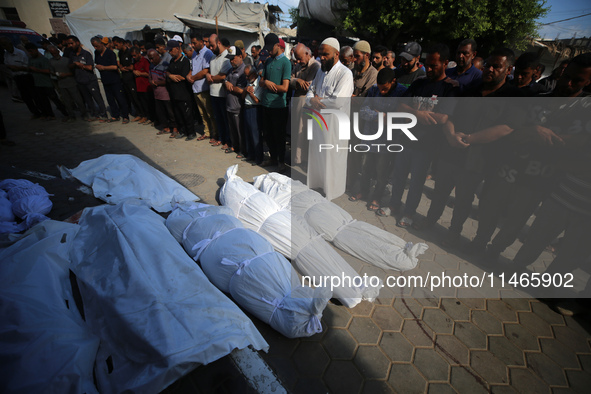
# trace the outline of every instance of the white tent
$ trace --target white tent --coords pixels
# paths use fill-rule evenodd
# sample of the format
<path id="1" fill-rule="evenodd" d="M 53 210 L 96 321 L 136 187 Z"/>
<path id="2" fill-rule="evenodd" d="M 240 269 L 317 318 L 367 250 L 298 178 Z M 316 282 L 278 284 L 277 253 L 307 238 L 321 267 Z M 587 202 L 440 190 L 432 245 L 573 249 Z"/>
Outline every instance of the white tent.
<path id="1" fill-rule="evenodd" d="M 92 37 L 98 34 L 105 36 L 118 35 L 127 39 L 142 39 L 141 31 L 146 25 L 153 29 L 183 33 L 188 33 L 190 28 L 194 28 L 211 31 L 216 30 L 216 22 L 221 35 L 226 37 L 232 42 L 237 39 L 242 39 L 246 47 L 258 40 L 261 34 L 265 34 L 269 31 L 267 19 L 269 13 L 268 4 L 239 3 L 220 0 L 203 0 L 198 2 L 187 0 L 169 0 L 162 2 L 150 2 L 138 0 L 90 0 L 86 5 L 65 16 L 66 22 L 73 34 L 79 38 L 83 45 L 89 45 Z"/>

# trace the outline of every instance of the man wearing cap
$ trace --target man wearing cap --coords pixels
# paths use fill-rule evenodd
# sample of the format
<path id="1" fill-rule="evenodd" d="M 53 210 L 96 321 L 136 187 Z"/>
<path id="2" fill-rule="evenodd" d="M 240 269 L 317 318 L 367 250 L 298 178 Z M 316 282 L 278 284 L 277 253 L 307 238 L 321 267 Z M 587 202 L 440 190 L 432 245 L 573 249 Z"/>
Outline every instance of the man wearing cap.
<path id="1" fill-rule="evenodd" d="M 183 54 L 181 48 L 181 42 L 174 40 L 170 40 L 167 45 L 171 57 L 171 61 L 166 72 L 167 80 L 167 85 L 177 125 L 179 132 L 171 134 L 170 138 L 181 138 L 186 135 L 186 142 L 196 138 L 196 133 L 194 127 L 194 120 L 191 102 L 192 98 L 189 90 L 187 84 L 186 76 L 190 73 L 190 62 Z"/>
<path id="2" fill-rule="evenodd" d="M 370 59 L 371 51 L 371 46 L 366 40 L 360 40 L 353 47 L 354 65 L 354 87 L 353 96 L 366 97 L 368 89 L 375 84 L 378 72 L 374 67 Z"/>
<path id="3" fill-rule="evenodd" d="M 228 54 L 229 41 L 225 39 L 219 39 L 217 35 L 212 34 L 209 39 L 210 48 L 216 56 L 211 59 L 209 71 L 206 75 L 206 81 L 210 87 L 210 95 L 219 138 L 219 141 L 211 142 L 215 147 L 223 144 L 222 149 L 228 149 L 231 145 L 228 128 L 226 112 L 226 100 L 227 92 L 223 84 L 227 74 L 233 69 L 230 62 L 226 57 Z"/>
<path id="4" fill-rule="evenodd" d="M 285 47 L 285 42 L 272 32 L 265 37 L 265 43 L 264 50 L 268 51 L 270 56 L 265 63 L 261 81 L 261 85 L 266 89 L 262 98 L 263 114 L 263 133 L 269 149 L 270 159 L 263 162 L 260 166 L 264 167 L 277 166 L 277 172 L 283 172 L 286 168 L 284 163 L 285 159 L 286 130 L 288 118 L 287 96 L 291 75 L 291 61 L 284 55 Z"/>
<path id="5" fill-rule="evenodd" d="M 294 98 L 305 97 L 310 86 L 316 74 L 320 68 L 320 63 L 312 57 L 312 53 L 310 49 L 300 42 L 294 49 L 294 53 L 297 63 L 293 70 L 290 82 L 290 88 L 294 91 Z M 299 164 L 303 161 L 307 161 L 308 151 L 308 146 L 307 141 L 303 127 L 302 109 L 305 103 L 305 98 L 300 99 L 292 99 L 292 104 L 291 108 L 292 114 L 292 118 L 298 124 L 297 129 L 297 136 L 292 135 L 292 139 L 296 139 L 295 144 L 291 145 L 296 147 L 294 160 L 295 164 Z"/>
<path id="6" fill-rule="evenodd" d="M 335 115 L 326 114 L 325 118 L 327 123 L 327 130 L 320 129 L 319 125 L 312 124 L 312 137 L 309 148 L 309 158 L 307 176 L 307 185 L 311 188 L 322 188 L 327 199 L 331 200 L 338 197 L 344 193 L 346 188 L 347 156 L 348 150 L 344 149 L 336 150 L 336 146 L 345 144 L 348 142 L 338 140 L 339 122 Z M 339 110 L 347 115 L 350 111 L 350 102 L 354 87 L 353 76 L 350 70 L 339 61 L 340 43 L 334 38 L 327 38 L 321 44 L 318 51 L 320 56 L 321 70 L 317 74 L 307 94 L 306 103 L 318 112 L 324 109 Z M 331 144 L 335 149 L 320 151 L 321 144 Z"/>
<path id="7" fill-rule="evenodd" d="M 411 83 L 420 78 L 424 78 L 426 75 L 425 69 L 419 66 L 419 60 L 421 53 L 421 46 L 415 42 L 409 42 L 404 48 L 403 52 L 399 55 L 401 59 L 400 67 L 396 69 L 396 74 L 397 82 L 405 87 L 409 87 Z"/>
<path id="8" fill-rule="evenodd" d="M 243 62 L 246 65 L 251 65 L 251 66 L 255 63 L 253 59 L 248 53 L 245 49 L 245 48 L 244 44 L 242 40 L 236 40 L 234 44 L 235 47 L 240 49 L 242 54 Z"/>

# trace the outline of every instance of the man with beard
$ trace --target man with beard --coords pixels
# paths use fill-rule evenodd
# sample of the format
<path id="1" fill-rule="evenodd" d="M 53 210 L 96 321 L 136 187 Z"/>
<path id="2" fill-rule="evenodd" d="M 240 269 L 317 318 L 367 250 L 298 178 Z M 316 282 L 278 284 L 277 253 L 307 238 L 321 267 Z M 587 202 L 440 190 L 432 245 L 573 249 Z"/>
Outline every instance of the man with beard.
<path id="1" fill-rule="evenodd" d="M 102 119 L 98 122 L 114 122 L 119 120 L 120 114 L 123 118 L 122 123 L 125 124 L 129 123 L 129 115 L 127 102 L 123 94 L 123 90 L 118 70 L 118 65 L 115 53 L 106 47 L 102 40 L 98 37 L 92 37 L 91 43 L 95 49 L 95 60 L 96 68 L 100 71 L 101 79 L 110 108 L 111 114 L 111 118 L 104 120 Z"/>
<path id="2" fill-rule="evenodd" d="M 142 107 L 138 96 L 135 77 L 133 72 L 134 68 L 134 58 L 131 53 L 131 50 L 126 47 L 125 40 L 118 37 L 113 37 L 113 46 L 119 51 L 118 55 L 119 61 L 119 68 L 121 72 L 121 78 L 123 89 L 129 108 L 133 105 L 135 109 L 136 117 L 131 121 L 141 121 L 145 117 L 141 113 L 141 109 Z"/>
<path id="3" fill-rule="evenodd" d="M 320 63 L 312 57 L 311 50 L 300 42 L 295 48 L 294 52 L 297 62 L 292 73 L 292 77 L 290 81 L 290 88 L 293 90 L 295 98 L 306 96 L 308 89 L 320 67 Z M 308 151 L 308 145 L 304 130 L 304 124 L 302 114 L 302 109 L 306 101 L 302 98 L 292 100 L 292 124 L 297 122 L 296 131 L 297 135 L 291 134 L 296 143 L 291 145 L 296 147 L 294 161 L 295 165 L 307 161 Z"/>
<path id="4" fill-rule="evenodd" d="M 339 59 L 343 65 L 344 65 L 353 71 L 354 67 L 354 54 L 353 50 L 350 46 L 346 46 L 342 48 L 341 49 L 340 55 Z"/>
<path id="5" fill-rule="evenodd" d="M 81 94 L 92 116 L 88 118 L 88 122 L 107 118 L 105 105 L 101 94 L 96 75 L 93 71 L 94 67 L 94 61 L 91 53 L 83 49 L 79 40 L 76 36 L 69 36 L 67 42 L 68 47 L 71 48 L 70 55 L 71 62 L 70 66 L 74 71 L 74 76 Z M 98 113 L 96 110 L 95 101 L 98 106 Z"/>
<path id="6" fill-rule="evenodd" d="M 464 39 L 458 46 L 456 53 L 456 60 L 457 66 L 446 70 L 446 75 L 450 78 L 457 81 L 459 85 L 460 92 L 478 86 L 481 82 L 482 72 L 473 65 L 472 62 L 477 53 L 477 43 L 472 39 Z"/>
<path id="7" fill-rule="evenodd" d="M 519 119 L 519 109 L 503 108 L 492 104 L 485 106 L 480 102 L 475 100 L 458 107 L 454 119 L 454 123 L 449 123 L 444 132 L 448 143 L 441 146 L 432 200 L 426 219 L 414 227 L 420 230 L 432 227 L 442 215 L 450 195 L 455 186 L 455 200 L 452 218 L 448 233 L 443 243 L 447 246 L 455 246 L 459 242 L 464 223 L 470 215 L 475 192 L 483 179 L 489 181 L 497 166 L 498 158 L 507 150 L 505 145 L 499 146 L 491 143 L 512 132 L 513 128 L 506 124 L 499 124 L 498 111 L 504 112 L 501 122 L 508 122 L 509 118 L 513 119 L 510 124 Z M 502 48 L 493 51 L 486 61 L 480 85 L 464 91 L 463 96 L 468 97 L 519 97 L 524 96 L 519 90 L 506 82 L 506 77 L 511 71 L 514 60 L 514 54 L 510 49 Z M 485 211 L 488 201 L 495 206 L 497 199 L 487 199 L 485 191 L 481 197 L 481 217 L 486 223 L 489 216 Z M 477 119 L 472 116 L 465 116 L 470 113 L 477 114 Z M 493 229 L 497 227 L 495 222 Z"/>
<path id="8" fill-rule="evenodd" d="M 567 104 L 554 107 L 547 115 L 548 122 L 544 124 L 561 137 L 551 136 L 550 147 L 553 162 L 560 174 L 552 184 L 549 197 L 542 204 L 522 246 L 513 260 L 514 266 L 517 270 L 524 270 L 537 259 L 547 246 L 564 231 L 564 236 L 555 257 L 543 274 L 556 279 L 556 274 L 565 279 L 578 268 L 588 271 L 588 259 L 591 254 L 591 244 L 588 237 L 591 232 L 591 139 L 589 133 L 582 132 L 581 125 L 589 120 L 587 95 L 583 89 L 591 84 L 591 53 L 585 53 L 572 58 L 550 97 L 571 97 L 557 103 Z M 588 300 L 591 289 L 591 284 L 588 280 L 583 290 L 580 283 L 572 285 L 572 290 L 565 286 L 552 289 L 555 296 L 575 296 L 575 291 L 578 299 L 550 300 L 554 308 L 565 316 L 588 311 Z M 578 304 L 586 297 L 586 305 Z"/>
<path id="9" fill-rule="evenodd" d="M 403 96 L 412 98 L 412 103 L 399 105 L 400 112 L 407 112 L 415 115 L 418 122 L 412 132 L 418 140 L 405 143 L 402 151 L 396 155 L 392 188 L 392 194 L 389 206 L 392 214 L 398 213 L 402 204 L 402 198 L 409 173 L 411 178 L 402 218 L 397 222 L 397 226 L 405 228 L 413 224 L 413 218 L 420 202 L 429 167 L 441 145 L 444 141 L 442 131 L 454 109 L 455 102 L 444 98 L 456 96 L 456 88 L 446 80 L 445 70 L 449 61 L 450 53 L 449 48 L 443 44 L 437 44 L 429 50 L 425 64 L 427 78 L 415 80 Z M 384 216 L 389 213 L 386 208 L 377 211 L 378 215 Z"/>
<path id="10" fill-rule="evenodd" d="M 354 65 L 355 74 L 354 75 L 354 89 L 353 96 L 365 97 L 367 95 L 367 91 L 375 84 L 378 72 L 372 64 L 370 60 L 371 49 L 370 45 L 367 41 L 361 40 L 356 43 L 353 48 L 354 58 L 355 58 Z"/>
<path id="11" fill-rule="evenodd" d="M 216 126 L 213 116 L 213 112 L 210 94 L 210 86 L 206 82 L 205 76 L 209 72 L 210 62 L 214 55 L 212 51 L 206 47 L 201 34 L 190 34 L 191 44 L 196 54 L 192 62 L 192 72 L 187 76 L 187 80 L 192 84 L 192 89 L 196 104 L 204 122 L 204 134 L 196 140 L 200 141 L 209 138 L 212 145 L 217 142 L 218 138 Z"/>
<path id="12" fill-rule="evenodd" d="M 387 48 L 383 46 L 379 46 L 375 47 L 373 52 L 372 55 L 372 64 L 374 68 L 378 71 L 379 71 L 385 67 L 384 62 L 384 60 L 388 52 Z"/>
<path id="13" fill-rule="evenodd" d="M 425 77 L 426 73 L 424 68 L 419 67 L 419 60 L 421 53 L 421 46 L 415 42 L 409 42 L 404 48 L 403 52 L 401 52 L 399 56 L 401 59 L 400 67 L 396 68 L 396 74 L 397 82 L 405 87 L 409 87 L 411 83 L 417 79 Z"/>
<path id="14" fill-rule="evenodd" d="M 338 197 L 344 193 L 346 188 L 347 160 L 348 150 L 344 149 L 335 150 L 339 143 L 338 135 L 339 131 L 339 122 L 335 115 L 326 117 L 328 127 L 327 130 L 320 129 L 318 125 L 313 124 L 309 153 L 309 159 L 307 175 L 307 185 L 311 188 L 322 188 L 327 199 L 331 200 Z M 319 48 L 321 70 L 317 74 L 307 94 L 307 104 L 317 111 L 324 109 L 331 109 L 341 111 L 348 115 L 350 111 L 350 102 L 354 87 L 352 72 L 339 61 L 340 44 L 336 39 L 331 37 L 324 40 Z M 335 149 L 321 151 L 320 146 L 332 145 Z"/>
<path id="15" fill-rule="evenodd" d="M 286 168 L 284 163 L 285 159 L 286 130 L 289 112 L 286 99 L 291 75 L 291 63 L 288 58 L 284 55 L 285 47 L 285 42 L 274 34 L 270 33 L 265 38 L 265 44 L 264 49 L 268 51 L 271 57 L 265 63 L 265 67 L 262 75 L 261 84 L 265 89 L 262 100 L 263 112 L 263 133 L 269 149 L 270 159 L 265 161 L 261 165 L 262 167 L 273 166 L 277 166 L 277 172 L 283 172 Z"/>
<path id="16" fill-rule="evenodd" d="M 573 202 L 567 195 L 583 197 L 587 192 L 577 188 L 589 181 L 588 174 L 581 173 L 579 168 L 560 168 L 557 153 L 571 155 L 566 158 L 568 162 L 589 165 L 586 161 L 576 155 L 584 152 L 577 147 L 573 150 L 561 150 L 566 140 L 580 137 L 581 127 L 589 118 L 586 114 L 584 100 L 558 101 L 550 97 L 575 97 L 582 96 L 582 86 L 577 88 L 575 81 L 589 83 L 591 76 L 591 55 L 588 55 L 586 66 L 583 61 L 569 70 L 572 74 L 563 76 L 552 93 L 538 96 L 547 98 L 542 105 L 544 116 L 543 128 L 536 127 L 533 139 L 526 128 L 515 131 L 509 138 L 508 150 L 510 154 L 505 155 L 496 177 L 491 180 L 490 193 L 483 197 L 484 209 L 484 220 L 479 225 L 477 234 L 473 242 L 474 252 L 482 252 L 493 234 L 500 216 L 506 211 L 506 219 L 487 248 L 487 257 L 492 262 L 496 261 L 500 254 L 516 240 L 521 230 L 542 201 L 552 192 L 561 194 L 566 207 Z M 559 109 L 554 107 L 557 101 L 561 104 L 567 102 L 569 106 Z M 565 178 L 563 173 L 557 176 L 562 170 L 573 171 Z M 557 181 L 564 184 L 553 191 Z M 579 175 L 585 175 L 577 181 L 572 178 Z M 541 145 L 538 135 L 543 136 Z M 545 247 L 551 242 L 552 238 L 543 246 Z"/>
<path id="17" fill-rule="evenodd" d="M 227 93 L 223 84 L 227 74 L 233 69 L 230 62 L 226 57 L 228 53 L 226 43 L 229 47 L 229 42 L 226 40 L 219 40 L 218 35 L 212 34 L 209 38 L 209 46 L 215 57 L 210 60 L 209 72 L 205 75 L 206 81 L 209 86 L 213 115 L 216 122 L 216 127 L 218 132 L 219 140 L 209 142 L 214 146 L 223 145 L 222 149 L 229 149 L 230 142 L 226 112 L 226 99 Z"/>
<path id="18" fill-rule="evenodd" d="M 170 96 L 166 87 L 166 82 L 167 78 L 166 73 L 169 65 L 164 65 L 158 52 L 154 49 L 150 49 L 148 52 L 148 58 L 151 63 L 149 80 L 153 88 L 155 101 L 155 110 L 159 125 L 159 130 L 156 135 L 167 134 L 173 132 L 178 134 L 178 131 L 175 125 L 174 113 L 170 101 Z"/>
<path id="19" fill-rule="evenodd" d="M 227 92 L 226 105 L 230 135 L 232 143 L 232 147 L 229 151 L 237 153 L 236 158 L 243 159 L 246 155 L 246 141 L 241 123 L 240 117 L 242 106 L 242 94 L 248 83 L 244 72 L 245 66 L 243 59 L 243 54 L 240 48 L 235 47 L 235 53 L 226 55 L 232 65 L 232 69 L 228 74 L 225 80 L 225 87 Z"/>
<path id="20" fill-rule="evenodd" d="M 196 133 L 194 127 L 194 122 L 192 102 L 192 98 L 187 84 L 186 77 L 190 72 L 190 62 L 183 54 L 181 48 L 181 42 L 174 40 L 170 40 L 167 45 L 171 58 L 167 73 L 167 85 L 177 125 L 179 129 L 179 133 L 172 133 L 169 138 L 175 138 L 179 139 L 186 135 L 186 142 L 196 138 Z"/>

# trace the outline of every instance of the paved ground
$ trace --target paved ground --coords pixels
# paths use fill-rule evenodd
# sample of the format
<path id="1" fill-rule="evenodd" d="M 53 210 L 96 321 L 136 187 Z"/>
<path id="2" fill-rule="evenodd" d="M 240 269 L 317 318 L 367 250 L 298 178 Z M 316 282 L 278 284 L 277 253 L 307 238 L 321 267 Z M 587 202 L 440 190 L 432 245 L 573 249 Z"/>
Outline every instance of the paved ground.
<path id="1" fill-rule="evenodd" d="M 536 299 L 503 299 L 501 294 L 485 299 L 469 292 L 451 294 L 454 298 L 437 298 L 414 292 L 411 297 L 401 297 L 393 290 L 385 288 L 375 303 L 364 302 L 351 310 L 335 303 L 328 306 L 322 319 L 324 332 L 307 339 L 286 339 L 262 322 L 252 319 L 271 346 L 269 353 L 262 355 L 290 391 L 296 393 L 378 393 L 517 392 L 530 393 L 588 392 L 591 385 L 591 324 L 587 317 L 563 317 Z M 209 203 L 214 203 L 226 168 L 232 164 L 240 163 L 239 175 L 249 182 L 264 169 L 244 164 L 205 142 L 171 140 L 165 136 L 156 136 L 154 128 L 133 124 L 70 123 L 31 121 L 24 105 L 10 102 L 6 90 L 1 89 L 0 100 L 10 139 L 18 144 L 14 147 L 0 146 L 0 177 L 24 177 L 40 183 L 52 194 L 55 208 L 49 216 L 61 221 L 86 206 L 97 205 L 99 201 L 77 190 L 78 183 L 59 179 L 38 180 L 29 170 L 59 177 L 57 165 L 73 168 L 82 161 L 108 153 L 127 153 L 135 155 L 182 183 Z M 455 250 L 448 250 L 440 246 L 452 212 L 448 207 L 438 226 L 425 234 L 396 228 L 394 218 L 380 218 L 366 210 L 363 202 L 352 203 L 344 196 L 335 201 L 359 220 L 363 220 L 392 232 L 408 241 L 428 243 L 429 249 L 414 272 L 482 273 L 479 262 Z M 238 375 L 227 357 L 206 367 L 201 367 L 166 390 L 173 393 L 216 392 L 249 392 L 248 386 Z M 396 273 L 383 271 L 342 254 L 357 271 L 385 278 Z M 464 236 L 469 239 L 475 234 L 476 222 L 470 218 L 464 229 Z M 545 252 L 533 268 L 539 270 L 551 261 L 552 256 Z M 430 200 L 425 195 L 418 211 L 425 215 Z M 520 247 L 518 243 L 503 255 L 510 259 Z"/>

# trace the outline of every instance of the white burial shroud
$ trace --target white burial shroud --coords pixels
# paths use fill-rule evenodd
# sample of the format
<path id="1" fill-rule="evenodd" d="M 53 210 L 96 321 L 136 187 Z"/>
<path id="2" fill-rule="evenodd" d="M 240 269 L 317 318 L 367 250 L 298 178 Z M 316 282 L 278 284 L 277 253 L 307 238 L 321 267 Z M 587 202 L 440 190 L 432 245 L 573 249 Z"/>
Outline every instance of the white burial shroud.
<path id="1" fill-rule="evenodd" d="M 182 202 L 199 201 L 199 197 L 177 182 L 135 156 L 126 154 L 106 154 L 95 159 L 84 161 L 77 167 L 71 170 L 60 167 L 63 177 L 71 176 L 93 189 L 94 196 L 110 204 L 116 204 L 129 199 L 137 199 L 147 201 L 152 208 L 159 212 L 171 212 L 174 203 Z"/>
<path id="2" fill-rule="evenodd" d="M 373 301 L 377 296 L 382 285 L 381 281 L 374 287 L 363 283 L 359 286 L 355 286 L 354 279 L 360 275 L 301 217 L 283 209 L 267 195 L 259 191 L 252 185 L 244 181 L 236 174 L 238 165 L 230 166 L 225 175 L 226 181 L 220 192 L 220 200 L 224 206 L 229 207 L 237 218 L 241 220 L 245 227 L 253 230 L 264 236 L 273 246 L 279 252 L 290 259 L 296 268 L 302 275 L 316 278 L 318 284 L 321 278 L 329 277 L 336 278 L 350 278 L 350 283 L 346 280 L 333 290 L 334 296 L 346 306 L 351 308 L 363 300 Z"/>
<path id="3" fill-rule="evenodd" d="M 172 234 L 180 234 L 180 240 L 187 253 L 195 260 L 199 260 L 204 273 L 217 288 L 230 294 L 239 305 L 289 338 L 308 337 L 322 331 L 321 319 L 323 310 L 332 296 L 330 289 L 325 287 L 312 288 L 302 286 L 297 274 L 284 256 L 274 250 L 272 245 L 262 236 L 250 229 L 245 229 L 242 223 L 234 216 L 229 208 L 196 203 L 186 203 L 177 205 L 165 222 Z"/>
<path id="4" fill-rule="evenodd" d="M 71 268 L 77 276 L 86 315 L 86 322 L 101 341 L 96 360 L 96 375 L 99 391 L 107 393 L 134 392 L 157 393 L 201 364 L 207 364 L 225 356 L 237 348 L 242 349 L 252 345 L 256 350 L 268 349 L 268 345 L 249 318 L 219 290 L 213 286 L 198 266 L 186 253 L 164 225 L 165 220 L 143 203 L 136 200 L 123 202 L 115 206 L 106 205 L 85 209 L 80 220 L 80 229 L 71 248 Z M 107 362 L 110 358 L 111 371 Z"/>
<path id="5" fill-rule="evenodd" d="M 355 221 L 348 212 L 298 181 L 277 173 L 270 173 L 255 177 L 254 186 L 270 197 L 281 207 L 292 212 L 296 215 L 304 217 L 308 224 L 328 241 L 333 243 L 336 247 L 369 264 L 385 269 L 404 271 L 415 268 L 418 262 L 418 256 L 424 253 L 428 247 L 425 243 L 417 243 L 407 242 L 391 233 L 362 221 Z"/>
<path id="6" fill-rule="evenodd" d="M 93 370 L 100 338 L 93 334 L 78 312 L 72 292 L 69 276 L 69 252 L 80 226 L 73 224 L 47 220 L 38 224 L 24 234 L 20 240 L 6 248 L 0 250 L 0 302 L 2 313 L 0 321 L 0 385 L 2 392 L 19 393 L 98 393 L 93 381 Z"/>

